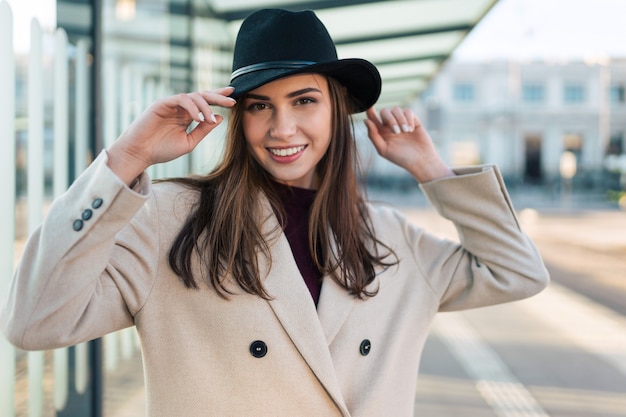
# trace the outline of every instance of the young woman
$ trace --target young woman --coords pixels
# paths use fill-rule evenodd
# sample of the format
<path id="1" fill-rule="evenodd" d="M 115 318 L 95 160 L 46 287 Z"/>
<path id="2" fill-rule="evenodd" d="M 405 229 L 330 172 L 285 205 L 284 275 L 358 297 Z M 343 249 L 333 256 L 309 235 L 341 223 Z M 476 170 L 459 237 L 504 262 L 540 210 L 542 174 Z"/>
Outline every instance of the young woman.
<path id="1" fill-rule="evenodd" d="M 54 203 L 42 227 L 31 236 L 2 312 L 2 329 L 11 342 L 24 349 L 48 349 L 86 341 L 134 324 L 142 343 L 149 416 L 412 416 L 419 360 L 432 318 L 437 312 L 464 309 L 516 300 L 537 293 L 548 283 L 548 275 L 534 246 L 521 230 L 496 167 L 476 167 L 453 171 L 442 161 L 418 118 L 408 109 L 372 109 L 380 93 L 380 78 L 373 64 L 360 59 L 337 60 L 335 48 L 324 26 L 311 11 L 260 10 L 243 22 L 236 44 L 231 87 L 179 95 L 156 101 L 82 174 L 67 192 Z M 357 183 L 351 113 L 366 111 L 369 136 L 380 155 L 411 172 L 438 211 L 456 224 L 462 244 L 436 239 L 392 209 L 364 202 Z M 148 166 L 187 154 L 224 119 L 212 111 L 214 106 L 231 108 L 226 149 L 221 162 L 209 175 L 152 183 L 144 172 Z"/>

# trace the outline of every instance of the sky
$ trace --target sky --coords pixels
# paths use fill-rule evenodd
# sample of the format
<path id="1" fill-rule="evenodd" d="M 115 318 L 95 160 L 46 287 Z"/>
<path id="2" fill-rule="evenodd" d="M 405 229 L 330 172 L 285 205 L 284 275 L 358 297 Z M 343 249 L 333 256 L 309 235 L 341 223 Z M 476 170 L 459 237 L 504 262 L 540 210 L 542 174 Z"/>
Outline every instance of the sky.
<path id="1" fill-rule="evenodd" d="M 626 57 L 626 0 L 500 0 L 465 39 L 453 54 L 453 59 L 466 60 L 487 60 L 500 58 L 518 60 L 544 59 L 549 60 L 595 60 L 618 57 Z"/>
<path id="2" fill-rule="evenodd" d="M 626 57 L 626 0 L 500 0 L 465 39 L 453 54 L 454 59 L 471 60 L 510 59 L 517 60 L 542 59 L 555 60 L 598 60 L 607 57 Z M 14 21 L 14 42 L 16 50 L 23 51 L 28 49 L 29 41 L 30 21 L 34 14 L 45 29 L 53 28 L 55 20 L 55 0 L 7 0 L 13 9 Z"/>
<path id="3" fill-rule="evenodd" d="M 43 30 L 48 31 L 53 31 L 56 23 L 56 2 L 53 0 L 0 0 L 8 3 L 11 8 L 13 19 L 13 33 L 14 49 L 19 53 L 24 53 L 29 50 L 31 23 L 33 17 L 37 18 Z"/>

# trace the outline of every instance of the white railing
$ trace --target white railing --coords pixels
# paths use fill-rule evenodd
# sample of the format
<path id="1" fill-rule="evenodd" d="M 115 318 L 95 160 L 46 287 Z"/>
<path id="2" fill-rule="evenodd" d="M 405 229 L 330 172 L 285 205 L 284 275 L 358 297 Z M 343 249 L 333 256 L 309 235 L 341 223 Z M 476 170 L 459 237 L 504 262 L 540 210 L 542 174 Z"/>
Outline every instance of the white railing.
<path id="1" fill-rule="evenodd" d="M 0 218 L 2 222 L 2 233 L 0 233 L 0 292 L 8 288 L 13 270 L 14 256 L 15 216 L 15 100 L 15 61 L 13 51 L 13 25 L 11 11 L 6 2 L 0 2 L 0 27 L 4 27 L 3 34 L 0 38 L 0 89 L 5 97 L 0 99 L 0 142 L 2 149 L 0 153 L 0 176 L 3 180 L 3 185 L 0 189 Z M 15 366 L 15 349 L 0 335 L 0 415 L 14 416 Z"/>
<path id="2" fill-rule="evenodd" d="M 36 19 L 31 26 L 31 42 L 28 63 L 27 156 L 27 234 L 32 233 L 41 223 L 47 198 L 44 187 L 44 180 L 47 155 L 44 140 L 46 125 L 44 109 L 48 99 L 53 109 L 52 193 L 55 198 L 66 190 L 69 181 L 70 113 L 73 112 L 75 138 L 73 159 L 75 173 L 83 172 L 90 159 L 88 123 L 89 83 L 88 42 L 80 41 L 75 45 L 69 44 L 66 33 L 60 28 L 53 34 L 45 33 Z M 0 176 L 2 183 L 0 190 L 0 297 L 4 297 L 14 271 L 16 258 L 20 255 L 16 249 L 16 100 L 16 57 L 13 48 L 13 22 L 11 9 L 6 1 L 0 1 L 0 27 L 4 28 L 0 41 L 0 118 Z M 74 389 L 79 393 L 85 392 L 89 382 L 88 343 L 75 346 L 74 375 L 70 376 L 68 349 L 57 349 L 49 356 L 41 352 L 28 352 L 27 357 L 27 416 L 34 417 L 54 415 L 54 411 L 45 408 L 44 397 L 52 397 L 55 410 L 62 410 L 68 405 L 69 381 L 74 381 Z M 16 417 L 17 358 L 25 357 L 0 336 L 0 417 Z M 111 370 L 118 366 L 119 358 L 128 358 L 137 352 L 138 344 L 134 328 L 105 336 L 104 345 L 106 369 Z M 105 146 L 119 134 L 118 121 L 128 122 L 130 110 L 117 116 L 114 97 L 106 97 L 111 106 L 105 107 L 105 118 L 108 124 L 105 129 Z M 53 61 L 52 95 L 44 84 L 46 58 Z M 53 393 L 44 391 L 44 370 L 51 359 L 54 370 L 45 377 L 54 379 Z M 178 168 L 159 167 L 160 174 L 184 175 Z M 45 50 L 45 39 L 53 38 L 54 52 Z M 151 101 L 159 91 L 153 86 L 150 94 L 145 94 Z M 134 101 L 140 107 L 132 109 L 134 113 L 147 103 Z M 74 70 L 73 85 L 69 84 L 71 70 Z M 108 66 L 109 72 L 115 72 L 115 67 Z M 75 91 L 75 97 L 68 96 L 71 90 Z"/>

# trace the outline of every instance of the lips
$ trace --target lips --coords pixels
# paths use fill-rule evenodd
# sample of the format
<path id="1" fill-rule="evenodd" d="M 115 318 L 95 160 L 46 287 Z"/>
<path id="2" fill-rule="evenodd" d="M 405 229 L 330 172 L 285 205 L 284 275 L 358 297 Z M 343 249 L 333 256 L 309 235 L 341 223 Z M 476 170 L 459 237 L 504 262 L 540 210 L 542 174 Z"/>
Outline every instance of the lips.
<path id="1" fill-rule="evenodd" d="M 306 145 L 302 145 L 293 147 L 285 148 L 268 148 L 269 151 L 272 155 L 282 157 L 291 156 L 296 154 L 300 152 L 306 148 Z"/>

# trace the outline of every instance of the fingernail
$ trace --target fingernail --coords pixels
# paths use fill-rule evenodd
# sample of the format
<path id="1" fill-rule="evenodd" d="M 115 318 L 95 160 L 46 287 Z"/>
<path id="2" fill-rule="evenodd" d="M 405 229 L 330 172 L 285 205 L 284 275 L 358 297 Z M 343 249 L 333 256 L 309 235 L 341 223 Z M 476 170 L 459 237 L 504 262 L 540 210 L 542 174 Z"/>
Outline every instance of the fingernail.
<path id="1" fill-rule="evenodd" d="M 411 131 L 411 128 L 406 124 L 402 124 L 402 126 L 401 127 L 403 132 L 407 133 Z"/>
<path id="2" fill-rule="evenodd" d="M 202 112 L 200 112 L 198 113 L 198 117 L 201 121 L 205 121 L 205 117 Z"/>
<path id="3" fill-rule="evenodd" d="M 193 120 L 187 128 L 186 130 L 186 134 L 190 134 L 198 125 L 200 123 L 194 120 Z"/>
<path id="4" fill-rule="evenodd" d="M 217 120 L 214 114 L 213 113 L 210 115 L 210 119 L 213 124 L 216 124 L 217 122 Z"/>
<path id="5" fill-rule="evenodd" d="M 401 131 L 398 125 L 393 125 L 392 129 L 394 133 L 398 134 L 402 132 Z"/>

